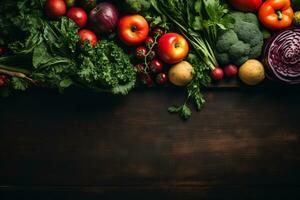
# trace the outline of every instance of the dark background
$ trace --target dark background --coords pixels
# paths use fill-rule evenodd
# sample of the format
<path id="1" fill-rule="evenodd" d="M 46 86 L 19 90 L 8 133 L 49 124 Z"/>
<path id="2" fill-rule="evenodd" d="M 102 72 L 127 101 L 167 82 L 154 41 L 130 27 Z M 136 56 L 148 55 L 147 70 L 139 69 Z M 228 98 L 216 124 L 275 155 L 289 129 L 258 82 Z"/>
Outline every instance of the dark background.
<path id="1" fill-rule="evenodd" d="M 0 199 L 95 199 L 179 199 L 183 200 L 194 199 L 300 199 L 300 87 L 273 86 L 275 87 L 264 86 L 255 88 L 237 87 L 222 87 L 206 89 L 205 94 L 207 102 L 204 109 L 198 113 L 194 112 L 192 118 L 186 122 L 179 119 L 177 115 L 170 115 L 165 109 L 174 103 L 181 103 L 184 98 L 184 91 L 172 88 L 153 89 L 147 90 L 137 89 L 128 96 L 118 97 L 105 94 L 93 94 L 80 91 L 71 91 L 61 95 L 54 91 L 36 90 L 0 100 Z"/>

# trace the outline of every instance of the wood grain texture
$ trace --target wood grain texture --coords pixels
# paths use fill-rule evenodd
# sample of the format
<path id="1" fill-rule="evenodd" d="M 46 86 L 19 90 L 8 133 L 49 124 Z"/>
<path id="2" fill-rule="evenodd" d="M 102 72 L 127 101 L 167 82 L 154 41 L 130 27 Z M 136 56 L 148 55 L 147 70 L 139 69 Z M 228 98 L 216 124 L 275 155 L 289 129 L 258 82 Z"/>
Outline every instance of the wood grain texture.
<path id="1" fill-rule="evenodd" d="M 198 198 L 205 199 L 281 199 L 285 196 L 291 198 L 297 197 L 300 186 L 300 88 L 279 87 L 254 89 L 244 88 L 210 89 L 205 92 L 207 103 L 202 111 L 194 114 L 189 122 L 183 122 L 175 115 L 168 114 L 165 108 L 174 103 L 181 103 L 184 97 L 182 91 L 172 88 L 146 91 L 138 90 L 125 97 L 116 97 L 108 95 L 70 92 L 62 96 L 52 91 L 36 91 L 5 99 L 0 99 L 0 198 L 7 199 L 18 199 L 27 195 L 34 199 L 44 195 L 55 200 L 59 195 L 65 199 L 79 197 L 117 197 L 152 199 L 158 194 L 165 198 L 184 199 Z"/>

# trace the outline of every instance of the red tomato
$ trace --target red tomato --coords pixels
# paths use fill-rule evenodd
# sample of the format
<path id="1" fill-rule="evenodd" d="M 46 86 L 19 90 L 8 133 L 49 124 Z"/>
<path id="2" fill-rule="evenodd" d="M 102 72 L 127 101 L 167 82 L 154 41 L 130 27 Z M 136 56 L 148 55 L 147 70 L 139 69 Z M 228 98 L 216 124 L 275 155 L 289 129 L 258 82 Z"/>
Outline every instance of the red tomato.
<path id="1" fill-rule="evenodd" d="M 140 80 L 141 78 L 141 82 L 148 87 L 152 87 L 153 86 L 153 82 L 154 82 L 152 77 L 147 74 L 142 74 Z"/>
<path id="2" fill-rule="evenodd" d="M 130 46 L 138 45 L 145 41 L 149 33 L 149 27 L 148 23 L 144 17 L 140 15 L 129 15 L 121 18 L 118 25 L 118 30 L 119 38 L 126 44 Z"/>
<path id="3" fill-rule="evenodd" d="M 262 0 L 230 0 L 230 2 L 236 9 L 247 12 L 255 12 L 259 8 L 262 3 Z"/>
<path id="4" fill-rule="evenodd" d="M 163 69 L 163 63 L 157 59 L 155 59 L 151 61 L 149 65 L 151 72 L 156 73 L 160 73 Z"/>
<path id="5" fill-rule="evenodd" d="M 60 17 L 66 14 L 67 7 L 65 1 L 63 0 L 47 0 L 46 3 L 45 10 L 46 8 L 46 13 L 49 17 L 54 18 Z"/>
<path id="6" fill-rule="evenodd" d="M 158 27 L 154 28 L 154 30 L 152 31 L 152 35 L 155 37 L 158 36 L 159 37 L 163 35 L 165 33 L 164 30 L 159 27 Z"/>
<path id="7" fill-rule="evenodd" d="M 67 16 L 71 19 L 81 28 L 82 28 L 86 25 L 88 17 L 87 18 L 87 13 L 81 8 L 77 7 L 73 7 L 68 11 Z"/>
<path id="8" fill-rule="evenodd" d="M 97 43 L 97 37 L 94 32 L 91 31 L 87 29 L 83 29 L 79 31 L 80 40 L 82 43 L 86 40 L 88 40 L 94 47 Z"/>
<path id="9" fill-rule="evenodd" d="M 141 60 L 145 58 L 147 53 L 148 53 L 147 49 L 145 47 L 141 46 L 142 47 L 138 47 L 135 51 L 135 54 L 136 58 L 141 59 Z"/>
<path id="10" fill-rule="evenodd" d="M 165 63 L 169 64 L 173 64 L 177 63 L 181 61 L 188 55 L 189 49 L 189 45 L 186 39 L 182 36 L 176 33 L 167 33 L 162 36 L 159 40 L 158 45 L 158 53 L 160 57 Z"/>
<path id="11" fill-rule="evenodd" d="M 155 42 L 154 38 L 149 36 L 148 36 L 145 41 L 145 44 L 148 49 L 150 49 Z"/>
<path id="12" fill-rule="evenodd" d="M 165 85 L 163 84 L 167 83 L 168 79 L 167 75 L 164 73 L 159 73 L 156 77 L 156 83 L 159 85 Z"/>

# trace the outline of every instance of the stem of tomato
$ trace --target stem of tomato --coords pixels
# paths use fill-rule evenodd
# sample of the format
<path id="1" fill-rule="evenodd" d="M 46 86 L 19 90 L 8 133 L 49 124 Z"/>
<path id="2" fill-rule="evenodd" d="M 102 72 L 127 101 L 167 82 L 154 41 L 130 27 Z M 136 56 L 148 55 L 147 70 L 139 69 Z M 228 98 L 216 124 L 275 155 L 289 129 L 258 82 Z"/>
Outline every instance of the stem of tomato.
<path id="1" fill-rule="evenodd" d="M 278 20 L 282 20 L 283 18 L 283 16 L 281 10 L 277 10 L 276 13 L 278 16 Z"/>
<path id="2" fill-rule="evenodd" d="M 149 56 L 156 45 L 158 41 L 157 41 L 159 37 L 159 35 L 156 35 L 154 38 L 154 42 L 149 49 L 146 55 L 145 54 L 144 63 L 145 65 L 144 74 L 147 74 L 147 70 L 149 69 L 149 66 L 147 61 Z"/>

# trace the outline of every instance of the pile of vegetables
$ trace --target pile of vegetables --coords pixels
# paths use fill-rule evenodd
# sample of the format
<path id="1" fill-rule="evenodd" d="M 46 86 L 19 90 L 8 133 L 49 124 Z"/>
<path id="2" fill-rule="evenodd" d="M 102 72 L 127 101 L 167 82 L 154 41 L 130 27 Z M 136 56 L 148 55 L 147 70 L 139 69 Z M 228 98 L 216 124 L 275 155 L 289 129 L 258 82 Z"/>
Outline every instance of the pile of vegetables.
<path id="1" fill-rule="evenodd" d="M 107 92 L 119 95 L 125 95 L 135 87 L 158 87 L 170 83 L 176 86 L 186 88 L 187 96 L 183 104 L 171 106 L 168 111 L 172 113 L 177 113 L 184 119 L 188 119 L 191 115 L 190 102 L 194 102 L 198 111 L 202 108 L 205 102 L 201 89 L 222 80 L 238 77 L 247 85 L 256 85 L 262 82 L 266 76 L 270 79 L 287 84 L 300 84 L 300 78 L 300 13 L 300 0 L 251 0 L 247 1 L 235 0 L 114 0 L 107 1 L 86 0 L 2 0 L 0 8 L 0 92 L 4 97 L 19 90 L 23 91 L 31 87 L 39 87 L 54 88 L 62 92 L 66 89 L 72 87 L 87 89 L 97 92 Z"/>

